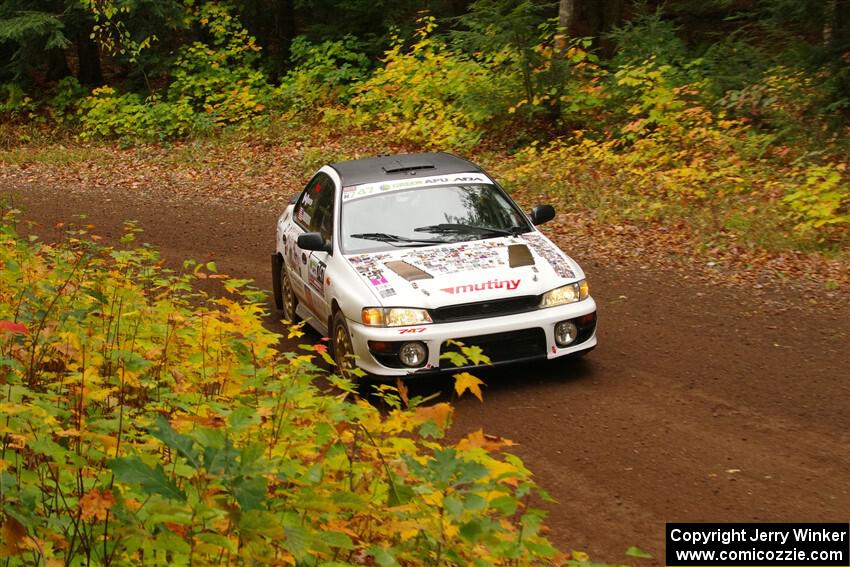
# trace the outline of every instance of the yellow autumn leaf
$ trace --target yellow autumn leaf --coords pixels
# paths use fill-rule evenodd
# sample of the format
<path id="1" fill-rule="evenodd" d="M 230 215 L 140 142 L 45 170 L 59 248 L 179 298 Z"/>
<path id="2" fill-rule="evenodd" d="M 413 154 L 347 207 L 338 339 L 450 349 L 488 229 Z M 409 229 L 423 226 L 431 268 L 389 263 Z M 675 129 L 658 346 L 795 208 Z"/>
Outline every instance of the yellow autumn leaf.
<path id="1" fill-rule="evenodd" d="M 300 355 L 290 360 L 290 363 L 292 366 L 297 368 L 303 364 L 308 363 L 312 361 L 313 357 L 312 355 Z"/>
<path id="2" fill-rule="evenodd" d="M 462 372 L 454 375 L 455 381 L 455 390 L 458 396 L 462 396 L 464 392 L 468 390 L 483 403 L 483 398 L 480 386 L 485 384 L 484 382 L 467 372 Z"/>
<path id="3" fill-rule="evenodd" d="M 488 451 L 499 451 L 502 447 L 515 445 L 512 441 L 498 436 L 485 434 L 482 429 L 480 429 L 469 434 L 457 443 L 457 448 L 462 451 L 468 450 L 474 448 L 480 447 Z"/>

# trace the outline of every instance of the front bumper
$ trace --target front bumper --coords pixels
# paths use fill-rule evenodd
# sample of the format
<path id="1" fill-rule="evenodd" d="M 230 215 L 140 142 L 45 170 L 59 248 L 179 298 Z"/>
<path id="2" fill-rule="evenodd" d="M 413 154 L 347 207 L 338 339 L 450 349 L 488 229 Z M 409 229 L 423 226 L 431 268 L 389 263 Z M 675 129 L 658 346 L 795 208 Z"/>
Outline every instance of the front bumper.
<path id="1" fill-rule="evenodd" d="M 394 376 L 455 370 L 459 368 L 449 365 L 440 359 L 444 343 L 449 340 L 458 340 L 471 347 L 476 343 L 464 339 L 502 334 L 509 338 L 521 335 L 523 330 L 540 337 L 540 348 L 521 356 L 511 357 L 510 353 L 499 357 L 498 364 L 534 359 L 552 359 L 592 348 L 597 344 L 595 322 L 588 336 L 582 336 L 580 341 L 563 348 L 557 345 L 553 329 L 558 322 L 575 319 L 596 312 L 596 305 L 592 297 L 582 301 L 562 306 L 540 309 L 524 313 L 481 319 L 418 326 L 385 328 L 365 326 L 359 321 L 347 321 L 358 366 L 368 373 L 379 376 Z M 387 366 L 375 357 L 369 347 L 369 341 L 385 342 L 421 341 L 428 349 L 427 360 L 423 367 L 415 368 Z"/>

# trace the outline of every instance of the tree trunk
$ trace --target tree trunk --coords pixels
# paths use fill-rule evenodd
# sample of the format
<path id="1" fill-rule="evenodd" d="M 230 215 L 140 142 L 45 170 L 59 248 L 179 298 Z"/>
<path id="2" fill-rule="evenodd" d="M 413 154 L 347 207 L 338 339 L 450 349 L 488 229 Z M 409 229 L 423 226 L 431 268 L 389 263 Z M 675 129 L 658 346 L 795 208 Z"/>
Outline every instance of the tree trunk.
<path id="1" fill-rule="evenodd" d="M 575 0 L 559 0 L 558 22 L 558 26 L 568 37 L 570 34 L 573 23 L 575 11 Z"/>
<path id="2" fill-rule="evenodd" d="M 92 30 L 91 25 L 84 25 L 78 33 L 76 40 L 76 48 L 78 59 L 78 79 L 81 84 L 88 86 L 99 86 L 102 82 L 102 72 L 99 49 L 97 43 L 90 37 Z"/>
<path id="3" fill-rule="evenodd" d="M 294 0 L 278 0 L 275 4 L 275 8 L 273 16 L 274 20 L 274 32 L 276 36 L 278 52 L 275 63 L 273 67 L 273 80 L 284 73 L 289 64 L 291 43 L 297 33 Z"/>
<path id="4" fill-rule="evenodd" d="M 833 0 L 832 39 L 835 44 L 847 46 L 850 42 L 850 0 Z"/>

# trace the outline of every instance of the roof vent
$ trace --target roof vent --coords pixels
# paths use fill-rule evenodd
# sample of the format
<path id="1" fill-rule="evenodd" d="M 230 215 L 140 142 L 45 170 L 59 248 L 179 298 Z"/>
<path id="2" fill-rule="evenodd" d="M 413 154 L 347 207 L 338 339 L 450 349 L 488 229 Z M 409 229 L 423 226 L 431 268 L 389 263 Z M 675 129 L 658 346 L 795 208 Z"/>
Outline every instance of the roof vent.
<path id="1" fill-rule="evenodd" d="M 386 174 L 399 173 L 407 173 L 414 176 L 418 170 L 436 169 L 434 163 L 424 162 L 408 162 L 404 163 L 398 160 L 393 163 L 383 165 L 382 168 Z"/>

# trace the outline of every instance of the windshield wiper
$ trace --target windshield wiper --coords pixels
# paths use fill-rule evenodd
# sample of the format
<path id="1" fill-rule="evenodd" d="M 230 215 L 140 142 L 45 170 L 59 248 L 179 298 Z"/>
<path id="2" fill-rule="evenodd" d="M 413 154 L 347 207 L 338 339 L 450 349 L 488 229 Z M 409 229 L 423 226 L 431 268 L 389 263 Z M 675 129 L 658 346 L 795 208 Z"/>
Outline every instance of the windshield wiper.
<path id="1" fill-rule="evenodd" d="M 477 226 L 465 224 L 453 223 L 444 223 L 433 225 L 420 227 L 413 230 L 416 232 L 428 232 L 436 234 L 485 234 L 505 236 L 510 236 L 518 234 L 526 230 L 522 227 L 512 227 L 512 229 L 503 229 Z"/>
<path id="2" fill-rule="evenodd" d="M 444 244 L 445 240 L 425 239 L 412 239 L 397 235 L 377 232 L 375 233 L 361 233 L 349 235 L 351 238 L 355 238 L 373 240 L 388 243 L 395 246 L 395 243 L 426 244 Z"/>

